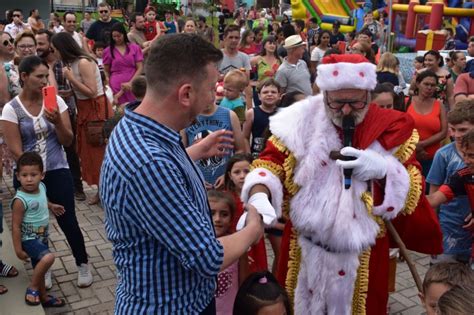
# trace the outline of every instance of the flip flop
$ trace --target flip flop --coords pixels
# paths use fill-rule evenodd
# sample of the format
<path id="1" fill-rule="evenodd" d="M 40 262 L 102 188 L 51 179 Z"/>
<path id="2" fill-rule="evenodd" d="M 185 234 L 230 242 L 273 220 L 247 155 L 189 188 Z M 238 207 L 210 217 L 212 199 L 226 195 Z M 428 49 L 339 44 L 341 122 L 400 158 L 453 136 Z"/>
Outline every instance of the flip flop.
<path id="1" fill-rule="evenodd" d="M 39 305 L 40 303 L 39 298 L 38 300 L 37 302 L 33 302 L 27 299 L 27 296 L 33 296 L 35 299 L 40 296 L 40 294 L 38 290 L 34 290 L 30 288 L 27 288 L 25 295 L 25 302 L 27 305 L 34 306 Z"/>
<path id="2" fill-rule="evenodd" d="M 16 268 L 12 266 L 2 262 L 0 262 L 0 276 L 3 277 L 7 277 L 9 278 L 18 276 L 18 272 Z"/>
<path id="3" fill-rule="evenodd" d="M 51 295 L 48 295 L 48 299 L 49 298 L 46 302 L 41 303 L 43 307 L 47 308 L 50 307 L 63 307 L 65 304 L 65 300 Z"/>
<path id="4" fill-rule="evenodd" d="M 0 285 L 0 295 L 2 295 L 8 292 L 8 290 L 4 285 Z"/>

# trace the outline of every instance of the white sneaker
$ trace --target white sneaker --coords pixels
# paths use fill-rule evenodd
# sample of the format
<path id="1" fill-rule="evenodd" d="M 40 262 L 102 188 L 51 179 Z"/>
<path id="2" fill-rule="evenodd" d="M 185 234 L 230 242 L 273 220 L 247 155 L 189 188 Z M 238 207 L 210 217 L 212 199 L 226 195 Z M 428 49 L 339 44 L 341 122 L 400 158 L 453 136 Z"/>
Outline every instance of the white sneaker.
<path id="1" fill-rule="evenodd" d="M 51 269 L 47 269 L 49 270 L 45 273 L 45 286 L 46 290 L 50 290 L 52 287 L 52 274 Z"/>
<path id="2" fill-rule="evenodd" d="M 88 264 L 83 263 L 79 266 L 78 267 L 78 279 L 77 283 L 78 287 L 83 288 L 88 287 L 92 284 L 93 280 L 93 278 L 89 267 Z"/>

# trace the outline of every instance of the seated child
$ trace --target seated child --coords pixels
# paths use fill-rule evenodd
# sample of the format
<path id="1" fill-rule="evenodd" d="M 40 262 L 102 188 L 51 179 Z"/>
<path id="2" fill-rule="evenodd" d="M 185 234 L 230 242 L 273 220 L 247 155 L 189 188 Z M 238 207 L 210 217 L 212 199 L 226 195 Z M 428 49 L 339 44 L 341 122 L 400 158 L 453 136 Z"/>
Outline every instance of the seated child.
<path id="1" fill-rule="evenodd" d="M 239 70 L 232 70 L 227 73 L 224 78 L 224 97 L 221 101 L 219 105 L 222 107 L 228 108 L 236 113 L 242 125 L 245 120 L 245 104 L 241 96 L 245 89 L 249 85 L 247 74 Z"/>
<path id="2" fill-rule="evenodd" d="M 446 292 L 439 298 L 437 307 L 438 309 L 437 314 L 442 315 L 469 315 L 473 314 L 474 310 L 474 284 L 466 285 L 467 286 L 456 285 Z"/>
<path id="3" fill-rule="evenodd" d="M 232 314 L 233 305 L 238 288 L 248 274 L 248 260 L 245 253 L 240 259 L 232 264 L 224 270 L 219 273 L 217 279 L 217 286 L 215 295 L 216 299 L 216 314 L 221 315 Z M 232 196 L 225 192 L 215 190 L 211 190 L 207 192 L 211 210 L 214 227 L 217 238 L 232 234 L 232 222 L 235 215 L 235 205 Z"/>
<path id="4" fill-rule="evenodd" d="M 17 161 L 17 168 L 16 175 L 21 186 L 17 191 L 11 202 L 12 214 L 12 235 L 14 248 L 18 258 L 25 261 L 30 257 L 33 268 L 33 274 L 25 295 L 25 302 L 29 305 L 39 305 L 40 303 L 45 307 L 61 307 L 65 305 L 64 299 L 57 298 L 51 295 L 46 295 L 45 280 L 45 275 L 49 268 L 53 265 L 55 257 L 49 250 L 48 245 L 49 208 L 57 217 L 65 213 L 64 207 L 60 205 L 49 203 L 46 196 L 46 187 L 41 181 L 44 177 L 42 157 L 34 152 L 24 152 Z"/>
<path id="5" fill-rule="evenodd" d="M 268 271 L 252 273 L 242 284 L 238 290 L 233 309 L 233 315 L 263 314 L 282 315 L 292 314 L 288 296 L 284 288 L 281 287 L 275 277 Z"/>
<path id="6" fill-rule="evenodd" d="M 418 293 L 424 307 L 428 315 L 437 315 L 437 304 L 440 297 L 448 290 L 457 285 L 469 285 L 470 283 L 474 283 L 474 273 L 470 268 L 463 264 L 459 263 L 440 263 L 432 266 L 427 272 L 423 281 L 423 292 Z"/>

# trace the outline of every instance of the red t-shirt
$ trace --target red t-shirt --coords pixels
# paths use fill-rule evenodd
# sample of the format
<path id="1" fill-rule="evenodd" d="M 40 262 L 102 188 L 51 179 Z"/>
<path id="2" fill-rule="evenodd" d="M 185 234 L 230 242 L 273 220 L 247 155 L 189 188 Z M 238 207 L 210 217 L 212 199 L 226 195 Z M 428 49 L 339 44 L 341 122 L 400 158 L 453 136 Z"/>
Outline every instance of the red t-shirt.
<path id="1" fill-rule="evenodd" d="M 157 23 L 156 21 L 150 22 L 146 21 L 148 22 L 145 22 L 145 37 L 147 41 L 153 40 L 156 37 L 157 33 Z"/>
<path id="2" fill-rule="evenodd" d="M 454 96 L 459 95 L 466 95 L 466 96 L 470 95 L 474 95 L 474 78 L 470 77 L 470 73 L 464 73 L 460 75 L 457 78 L 454 89 Z"/>

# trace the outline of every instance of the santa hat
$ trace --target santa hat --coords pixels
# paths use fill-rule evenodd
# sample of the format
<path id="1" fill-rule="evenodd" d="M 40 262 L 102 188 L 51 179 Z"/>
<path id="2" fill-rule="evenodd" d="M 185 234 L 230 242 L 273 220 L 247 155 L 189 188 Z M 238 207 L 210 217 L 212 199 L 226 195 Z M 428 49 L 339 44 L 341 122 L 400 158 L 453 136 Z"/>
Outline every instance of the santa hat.
<path id="1" fill-rule="evenodd" d="M 343 89 L 351 89 L 373 90 L 377 84 L 376 73 L 376 66 L 368 61 L 364 56 L 357 54 L 345 54 L 341 55 L 337 54 L 331 54 L 331 55 L 324 57 L 321 64 L 317 67 L 317 74 L 316 83 L 322 91 L 331 91 Z"/>

